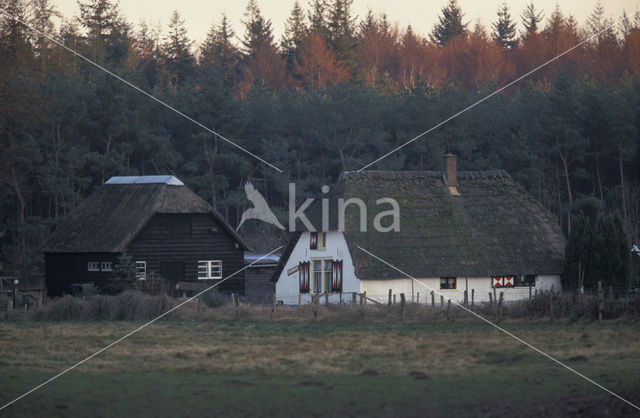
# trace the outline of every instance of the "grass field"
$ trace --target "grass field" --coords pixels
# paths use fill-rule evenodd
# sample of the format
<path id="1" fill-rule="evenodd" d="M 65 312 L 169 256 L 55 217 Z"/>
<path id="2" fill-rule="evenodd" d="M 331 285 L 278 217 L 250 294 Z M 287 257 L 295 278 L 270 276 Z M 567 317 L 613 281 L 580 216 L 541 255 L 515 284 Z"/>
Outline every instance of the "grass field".
<path id="1" fill-rule="evenodd" d="M 521 415 L 612 414 L 617 416 L 634 413 L 634 409 L 553 362 L 485 324 L 475 320 L 419 322 L 321 322 L 265 321 L 164 321 L 152 325 L 2 411 L 0 415 L 124 416 L 263 415 L 456 415 L 517 414 Z M 64 322 L 0 321 L 0 401 L 2 405 L 139 326 L 138 322 Z M 615 392 L 636 403 L 640 400 L 640 323 L 599 323 L 529 322 L 503 322 L 505 328 Z"/>

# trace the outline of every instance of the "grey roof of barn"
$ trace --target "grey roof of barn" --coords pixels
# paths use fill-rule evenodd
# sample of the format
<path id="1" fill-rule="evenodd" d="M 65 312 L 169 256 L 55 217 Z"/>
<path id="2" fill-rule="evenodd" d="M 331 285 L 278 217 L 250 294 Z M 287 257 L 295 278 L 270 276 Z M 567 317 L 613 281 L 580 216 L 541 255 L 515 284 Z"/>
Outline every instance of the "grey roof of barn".
<path id="1" fill-rule="evenodd" d="M 452 195 L 444 182 L 442 171 L 377 171 L 345 172 L 327 196 L 321 196 L 329 199 L 329 230 L 337 230 L 337 198 L 360 197 L 367 205 L 367 232 L 360 232 L 358 208 L 353 204 L 346 209 L 344 234 L 354 263 L 356 276 L 361 279 L 390 279 L 404 276 L 357 248 L 358 245 L 415 277 L 482 277 L 511 274 L 557 274 L 561 273 L 565 240 L 556 218 L 536 201 L 503 170 L 484 171 L 457 171 L 459 197 Z M 373 219 L 377 213 L 391 209 L 389 204 L 376 205 L 376 200 L 385 197 L 396 199 L 400 207 L 400 232 L 376 232 L 373 227 Z M 320 202 L 317 198 L 313 206 L 308 209 L 308 217 L 318 229 L 321 224 Z M 282 256 L 281 265 L 289 257 Z"/>
<path id="2" fill-rule="evenodd" d="M 118 253 L 125 251 L 129 244 L 151 219 L 155 214 L 189 214 L 193 213 L 210 214 L 215 217 L 239 244 L 248 250 L 248 247 L 223 217 L 209 204 L 198 196 L 174 176 L 128 176 L 124 177 L 113 177 L 82 202 L 79 206 L 72 211 L 68 218 L 60 222 L 56 230 L 50 237 L 45 253 L 77 253 L 100 252 Z"/>

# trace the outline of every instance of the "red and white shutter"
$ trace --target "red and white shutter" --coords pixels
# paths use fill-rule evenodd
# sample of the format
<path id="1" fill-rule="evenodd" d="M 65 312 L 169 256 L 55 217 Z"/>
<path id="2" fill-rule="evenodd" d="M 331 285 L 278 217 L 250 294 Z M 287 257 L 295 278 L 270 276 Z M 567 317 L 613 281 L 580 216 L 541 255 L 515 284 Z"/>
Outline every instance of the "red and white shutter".
<path id="1" fill-rule="evenodd" d="M 513 287 L 514 285 L 514 280 L 513 276 L 504 276 L 503 279 L 503 286 L 506 287 Z"/>
<path id="2" fill-rule="evenodd" d="M 311 232 L 310 235 L 310 249 L 317 249 L 318 243 L 318 233 L 316 232 Z"/>
<path id="3" fill-rule="evenodd" d="M 308 293 L 310 288 L 309 266 L 309 262 L 299 262 L 299 287 L 300 293 Z"/>
<path id="4" fill-rule="evenodd" d="M 332 287 L 332 291 L 337 292 L 341 292 L 342 290 L 342 260 L 336 261 L 334 259 L 333 264 L 333 274 Z"/>

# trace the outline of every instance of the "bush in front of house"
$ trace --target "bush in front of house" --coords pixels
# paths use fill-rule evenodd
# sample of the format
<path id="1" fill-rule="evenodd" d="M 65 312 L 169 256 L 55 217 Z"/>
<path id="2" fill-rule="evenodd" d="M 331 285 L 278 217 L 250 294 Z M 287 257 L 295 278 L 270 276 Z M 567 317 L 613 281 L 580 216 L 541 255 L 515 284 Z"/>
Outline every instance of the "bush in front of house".
<path id="1" fill-rule="evenodd" d="M 201 302 L 205 304 L 206 306 L 215 308 L 220 307 L 224 304 L 224 297 L 214 289 L 210 289 L 210 290 L 206 292 L 199 296 Z"/>
<path id="2" fill-rule="evenodd" d="M 156 318 L 176 305 L 178 301 L 165 295 L 150 295 L 134 290 L 128 290 L 116 295 L 96 295 L 86 300 L 78 297 L 64 296 L 53 300 L 33 312 L 31 317 L 36 320 L 49 321 L 90 320 L 148 320 Z"/>

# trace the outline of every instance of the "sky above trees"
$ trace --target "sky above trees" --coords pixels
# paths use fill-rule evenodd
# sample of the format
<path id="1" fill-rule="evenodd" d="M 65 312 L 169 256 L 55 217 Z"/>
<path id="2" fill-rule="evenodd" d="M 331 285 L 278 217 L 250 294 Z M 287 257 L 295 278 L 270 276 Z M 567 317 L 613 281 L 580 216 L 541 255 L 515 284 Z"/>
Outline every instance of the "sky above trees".
<path id="1" fill-rule="evenodd" d="M 222 12 L 227 15 L 230 23 L 236 34 L 242 34 L 244 15 L 247 1 L 216 1 L 184 0 L 177 2 L 170 0 L 121 0 L 120 5 L 121 11 L 130 22 L 135 23 L 143 19 L 152 24 L 160 23 L 161 28 L 166 28 L 170 20 L 173 10 L 177 10 L 185 20 L 189 37 L 199 42 L 203 41 L 211 24 L 218 21 Z M 410 24 L 416 33 L 426 37 L 436 23 L 441 9 L 446 5 L 446 1 L 386 0 L 354 0 L 352 7 L 353 13 L 362 19 L 370 8 L 375 13 L 387 13 L 390 23 L 397 23 L 401 29 Z M 487 27 L 496 20 L 496 14 L 503 0 L 460 0 L 459 4 L 464 12 L 464 18 L 473 26 L 478 18 Z M 294 4 L 294 0 L 270 0 L 258 2 L 264 17 L 271 20 L 276 38 L 282 35 L 285 22 L 289 16 Z M 574 16 L 581 25 L 585 23 L 596 4 L 596 0 L 564 0 L 559 3 L 564 14 Z M 608 18 L 618 19 L 624 9 L 629 15 L 640 7 L 638 0 L 601 0 Z M 55 0 L 54 5 L 64 17 L 69 18 L 79 13 L 77 0 Z M 513 17 L 518 17 L 530 0 L 508 0 L 507 4 Z M 550 16 L 556 4 L 556 0 L 535 0 L 535 5 L 538 10 L 542 10 L 546 18 Z M 308 9 L 307 1 L 300 1 L 301 7 Z M 517 30 L 525 29 L 517 18 Z"/>

